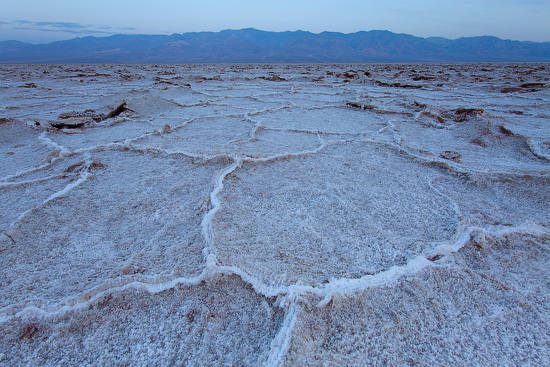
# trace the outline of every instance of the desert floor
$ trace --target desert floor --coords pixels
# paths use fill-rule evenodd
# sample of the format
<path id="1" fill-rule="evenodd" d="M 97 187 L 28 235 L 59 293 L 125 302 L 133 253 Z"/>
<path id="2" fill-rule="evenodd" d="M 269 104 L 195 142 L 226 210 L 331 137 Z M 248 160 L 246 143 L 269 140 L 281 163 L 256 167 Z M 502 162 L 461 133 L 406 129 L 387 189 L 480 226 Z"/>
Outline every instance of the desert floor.
<path id="1" fill-rule="evenodd" d="M 550 365 L 550 64 L 275 65 L 0 65 L 0 365 L 256 366 L 353 365 L 493 366 Z"/>

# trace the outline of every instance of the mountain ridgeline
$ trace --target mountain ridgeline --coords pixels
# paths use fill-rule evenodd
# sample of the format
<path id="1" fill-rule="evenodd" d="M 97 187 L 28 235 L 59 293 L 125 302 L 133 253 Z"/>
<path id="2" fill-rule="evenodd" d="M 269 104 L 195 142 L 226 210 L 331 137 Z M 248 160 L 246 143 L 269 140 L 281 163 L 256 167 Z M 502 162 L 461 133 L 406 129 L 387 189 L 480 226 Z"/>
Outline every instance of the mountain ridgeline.
<path id="1" fill-rule="evenodd" d="M 404 34 L 397 34 L 387 31 L 365 31 L 348 34 L 329 32 L 316 34 L 302 31 L 286 32 L 269 32 L 252 29 L 215 32 L 200 32 L 166 35 L 116 35 L 108 37 L 86 37 L 37 45 L 14 41 L 0 41 L 0 63 L 379 63 L 432 62 L 550 62 L 550 42 L 525 42 L 506 40 L 488 36 L 461 38 L 454 40 L 436 37 L 422 38 Z"/>

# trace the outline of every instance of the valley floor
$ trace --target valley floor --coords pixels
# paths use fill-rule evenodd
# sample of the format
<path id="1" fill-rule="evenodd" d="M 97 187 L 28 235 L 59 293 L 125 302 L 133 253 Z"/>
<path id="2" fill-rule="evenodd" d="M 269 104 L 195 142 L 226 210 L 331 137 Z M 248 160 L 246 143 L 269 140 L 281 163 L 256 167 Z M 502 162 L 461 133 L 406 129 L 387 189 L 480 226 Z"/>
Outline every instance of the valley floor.
<path id="1" fill-rule="evenodd" d="M 550 361 L 550 64 L 376 64 L 368 65 L 230 64 L 226 65 L 0 65 L 0 365 L 154 365 L 317 366 L 370 365 L 477 366 L 548 365 Z"/>

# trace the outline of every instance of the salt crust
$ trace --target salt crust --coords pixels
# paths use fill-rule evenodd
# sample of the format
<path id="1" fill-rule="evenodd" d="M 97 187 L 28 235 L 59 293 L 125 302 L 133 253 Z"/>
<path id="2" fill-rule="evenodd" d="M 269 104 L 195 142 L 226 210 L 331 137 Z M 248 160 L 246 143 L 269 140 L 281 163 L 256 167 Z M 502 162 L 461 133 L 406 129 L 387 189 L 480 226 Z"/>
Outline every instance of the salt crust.
<path id="1" fill-rule="evenodd" d="M 487 64 L 477 65 L 89 65 L 1 66 L 0 120 L 0 208 L 2 212 L 0 242 L 0 364 L 13 365 L 416 365 L 543 365 L 550 359 L 548 264 L 549 227 L 549 89 L 527 93 L 500 93 L 505 88 L 529 82 L 546 82 L 548 65 Z M 107 114 L 124 99 L 129 110 L 120 116 L 99 122 L 83 118 L 84 127 L 58 130 L 50 127 L 63 115 Z M 476 113 L 458 115 L 469 108 Z"/>

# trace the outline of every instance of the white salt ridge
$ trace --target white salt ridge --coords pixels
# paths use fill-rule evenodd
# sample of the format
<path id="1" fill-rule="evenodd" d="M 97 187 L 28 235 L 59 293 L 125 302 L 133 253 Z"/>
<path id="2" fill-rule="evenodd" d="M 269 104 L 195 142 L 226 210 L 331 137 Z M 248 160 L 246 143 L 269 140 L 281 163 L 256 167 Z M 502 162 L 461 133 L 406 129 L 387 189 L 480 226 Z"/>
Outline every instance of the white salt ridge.
<path id="1" fill-rule="evenodd" d="M 212 208 L 204 217 L 201 223 L 201 228 L 203 236 L 208 247 L 205 248 L 204 253 L 207 258 L 207 267 L 210 268 L 218 263 L 215 259 L 215 249 L 213 246 L 211 221 L 213 217 L 220 208 L 220 202 L 217 196 L 220 191 L 223 190 L 223 181 L 225 177 L 236 169 L 240 165 L 241 161 L 237 161 L 226 169 L 218 174 L 216 178 L 214 190 L 210 194 L 210 203 Z"/>
<path id="2" fill-rule="evenodd" d="M 453 340 L 431 329 L 439 344 L 428 338 L 422 355 L 402 356 L 405 347 L 384 355 L 404 338 L 420 339 L 411 325 L 392 335 L 392 317 L 384 327 L 372 322 L 366 303 L 381 320 L 393 311 L 384 303 L 391 298 L 399 311 L 424 327 L 441 323 L 437 311 L 453 301 L 457 310 L 468 310 L 468 297 L 455 297 L 452 289 L 464 289 L 480 307 L 493 307 L 502 319 L 516 326 L 504 329 L 487 313 L 476 314 L 476 322 L 499 336 L 509 362 L 539 364 L 549 355 L 542 348 L 514 344 L 515 336 L 549 342 L 542 330 L 549 328 L 545 294 L 550 221 L 544 204 L 548 199 L 550 133 L 542 118 L 548 114 L 549 91 L 501 94 L 498 80 L 513 86 L 547 77 L 546 65 L 492 65 L 292 65 L 262 66 L 258 65 L 60 66 L 1 66 L 3 91 L 1 131 L 28 120 L 23 146 L 0 139 L 0 153 L 13 160 L 0 177 L 0 196 L 8 216 L 0 237 L 0 283 L 4 289 L 0 301 L 1 361 L 10 364 L 94 363 L 144 365 L 302 365 L 314 361 L 344 365 L 425 363 L 438 366 L 456 362 L 440 351 L 453 349 Z M 55 120 L 60 113 L 92 109 L 105 114 L 125 98 L 132 113 L 75 131 L 45 131 L 32 122 Z M 461 359 L 499 365 L 502 360 L 490 337 L 483 336 L 448 310 L 444 316 L 462 341 L 474 338 L 484 355 L 461 344 Z M 499 272 L 509 258 L 529 270 L 529 284 L 519 293 L 514 282 L 522 283 L 520 271 L 515 278 Z M 464 107 L 485 109 L 484 114 L 453 122 L 453 110 Z M 407 308 L 411 293 L 432 299 L 435 315 L 426 299 L 415 300 L 421 308 Z M 486 257 L 496 270 L 485 275 L 475 260 Z M 514 316 L 514 306 L 501 300 L 517 300 L 529 317 Z M 422 89 L 385 86 L 381 82 L 422 85 Z M 40 87 L 32 90 L 17 87 L 31 80 Z M 264 81 L 276 73 L 287 81 Z M 460 284 L 447 290 L 445 278 Z M 420 74 L 436 77 L 410 82 Z M 478 285 L 491 296 L 478 295 Z"/>
<path id="3" fill-rule="evenodd" d="M 327 306 L 334 297 L 352 297 L 356 293 L 372 287 L 389 286 L 402 276 L 415 274 L 430 266 L 439 266 L 427 258 L 435 258 L 439 260 L 445 256 L 449 256 L 461 250 L 465 245 L 469 243 L 473 236 L 481 233 L 493 237 L 502 237 L 512 234 L 523 234 L 536 237 L 549 236 L 550 230 L 535 223 L 529 222 L 516 227 L 500 227 L 492 229 L 486 229 L 479 227 L 466 227 L 453 244 L 445 244 L 437 246 L 427 254 L 418 256 L 412 259 L 404 266 L 394 266 L 385 271 L 357 279 L 335 279 L 321 287 L 316 287 L 296 285 L 273 287 L 266 287 L 262 282 L 236 267 L 219 265 L 215 259 L 215 255 L 208 253 L 209 260 L 214 262 L 207 265 L 201 274 L 195 277 L 188 278 L 184 277 L 175 278 L 165 283 L 154 283 L 132 282 L 121 286 L 99 291 L 92 296 L 88 296 L 86 301 L 64 306 L 52 311 L 48 311 L 34 306 L 27 307 L 11 316 L 3 316 L 0 320 L 2 322 L 24 316 L 34 316 L 53 317 L 61 315 L 71 310 L 84 310 L 99 299 L 114 293 L 119 293 L 129 289 L 143 290 L 153 295 L 172 289 L 180 285 L 197 285 L 206 280 L 222 275 L 237 275 L 247 283 L 251 284 L 255 291 L 267 297 L 278 297 L 280 305 L 284 307 L 296 305 L 296 299 L 303 299 L 309 296 L 323 298 L 315 305 L 321 308 Z M 294 324 L 291 316 L 287 325 Z M 293 309 L 290 315 L 295 315 L 297 310 Z"/>
<path id="4" fill-rule="evenodd" d="M 69 194 L 71 190 L 80 185 L 87 180 L 90 175 L 88 171 L 92 162 L 88 155 L 85 162 L 86 166 L 84 168 L 80 173 L 80 177 L 75 181 L 70 183 L 61 190 L 53 194 L 46 199 L 44 201 L 33 208 L 26 211 L 20 214 L 18 218 L 9 225 L 11 227 L 15 226 L 19 222 L 24 218 L 33 210 L 40 207 L 44 206 L 50 202 L 60 197 L 65 196 Z"/>
<path id="5" fill-rule="evenodd" d="M 548 141 L 548 138 L 544 139 L 538 138 L 530 138 L 526 140 L 529 147 L 533 154 L 540 158 L 550 162 L 550 145 Z"/>
<path id="6" fill-rule="evenodd" d="M 271 349 L 268 357 L 266 361 L 264 361 L 263 365 L 268 366 L 278 366 L 283 363 L 285 354 L 287 353 L 290 346 L 292 335 L 292 331 L 294 328 L 298 315 L 297 305 L 294 303 L 289 306 L 283 323 L 278 333 L 273 340 L 271 344 Z"/>
<path id="7" fill-rule="evenodd" d="M 524 234 L 537 237 L 550 235 L 550 230 L 535 223 L 529 222 L 516 227 L 500 227 L 493 229 L 486 229 L 478 227 L 466 227 L 453 244 L 445 244 L 439 245 L 425 255 L 418 256 L 409 261 L 405 266 L 394 266 L 386 271 L 373 275 L 368 275 L 358 279 L 340 279 L 332 281 L 324 287 L 323 293 L 326 294 L 321 301 L 316 305 L 319 307 L 324 307 L 336 296 L 352 296 L 357 292 L 370 288 L 380 286 L 386 286 L 401 277 L 406 275 L 410 275 L 421 271 L 428 266 L 437 266 L 427 258 L 440 258 L 444 256 L 448 256 L 462 249 L 472 238 L 474 234 L 478 235 L 480 233 L 493 237 L 500 237 L 512 234 Z"/>

